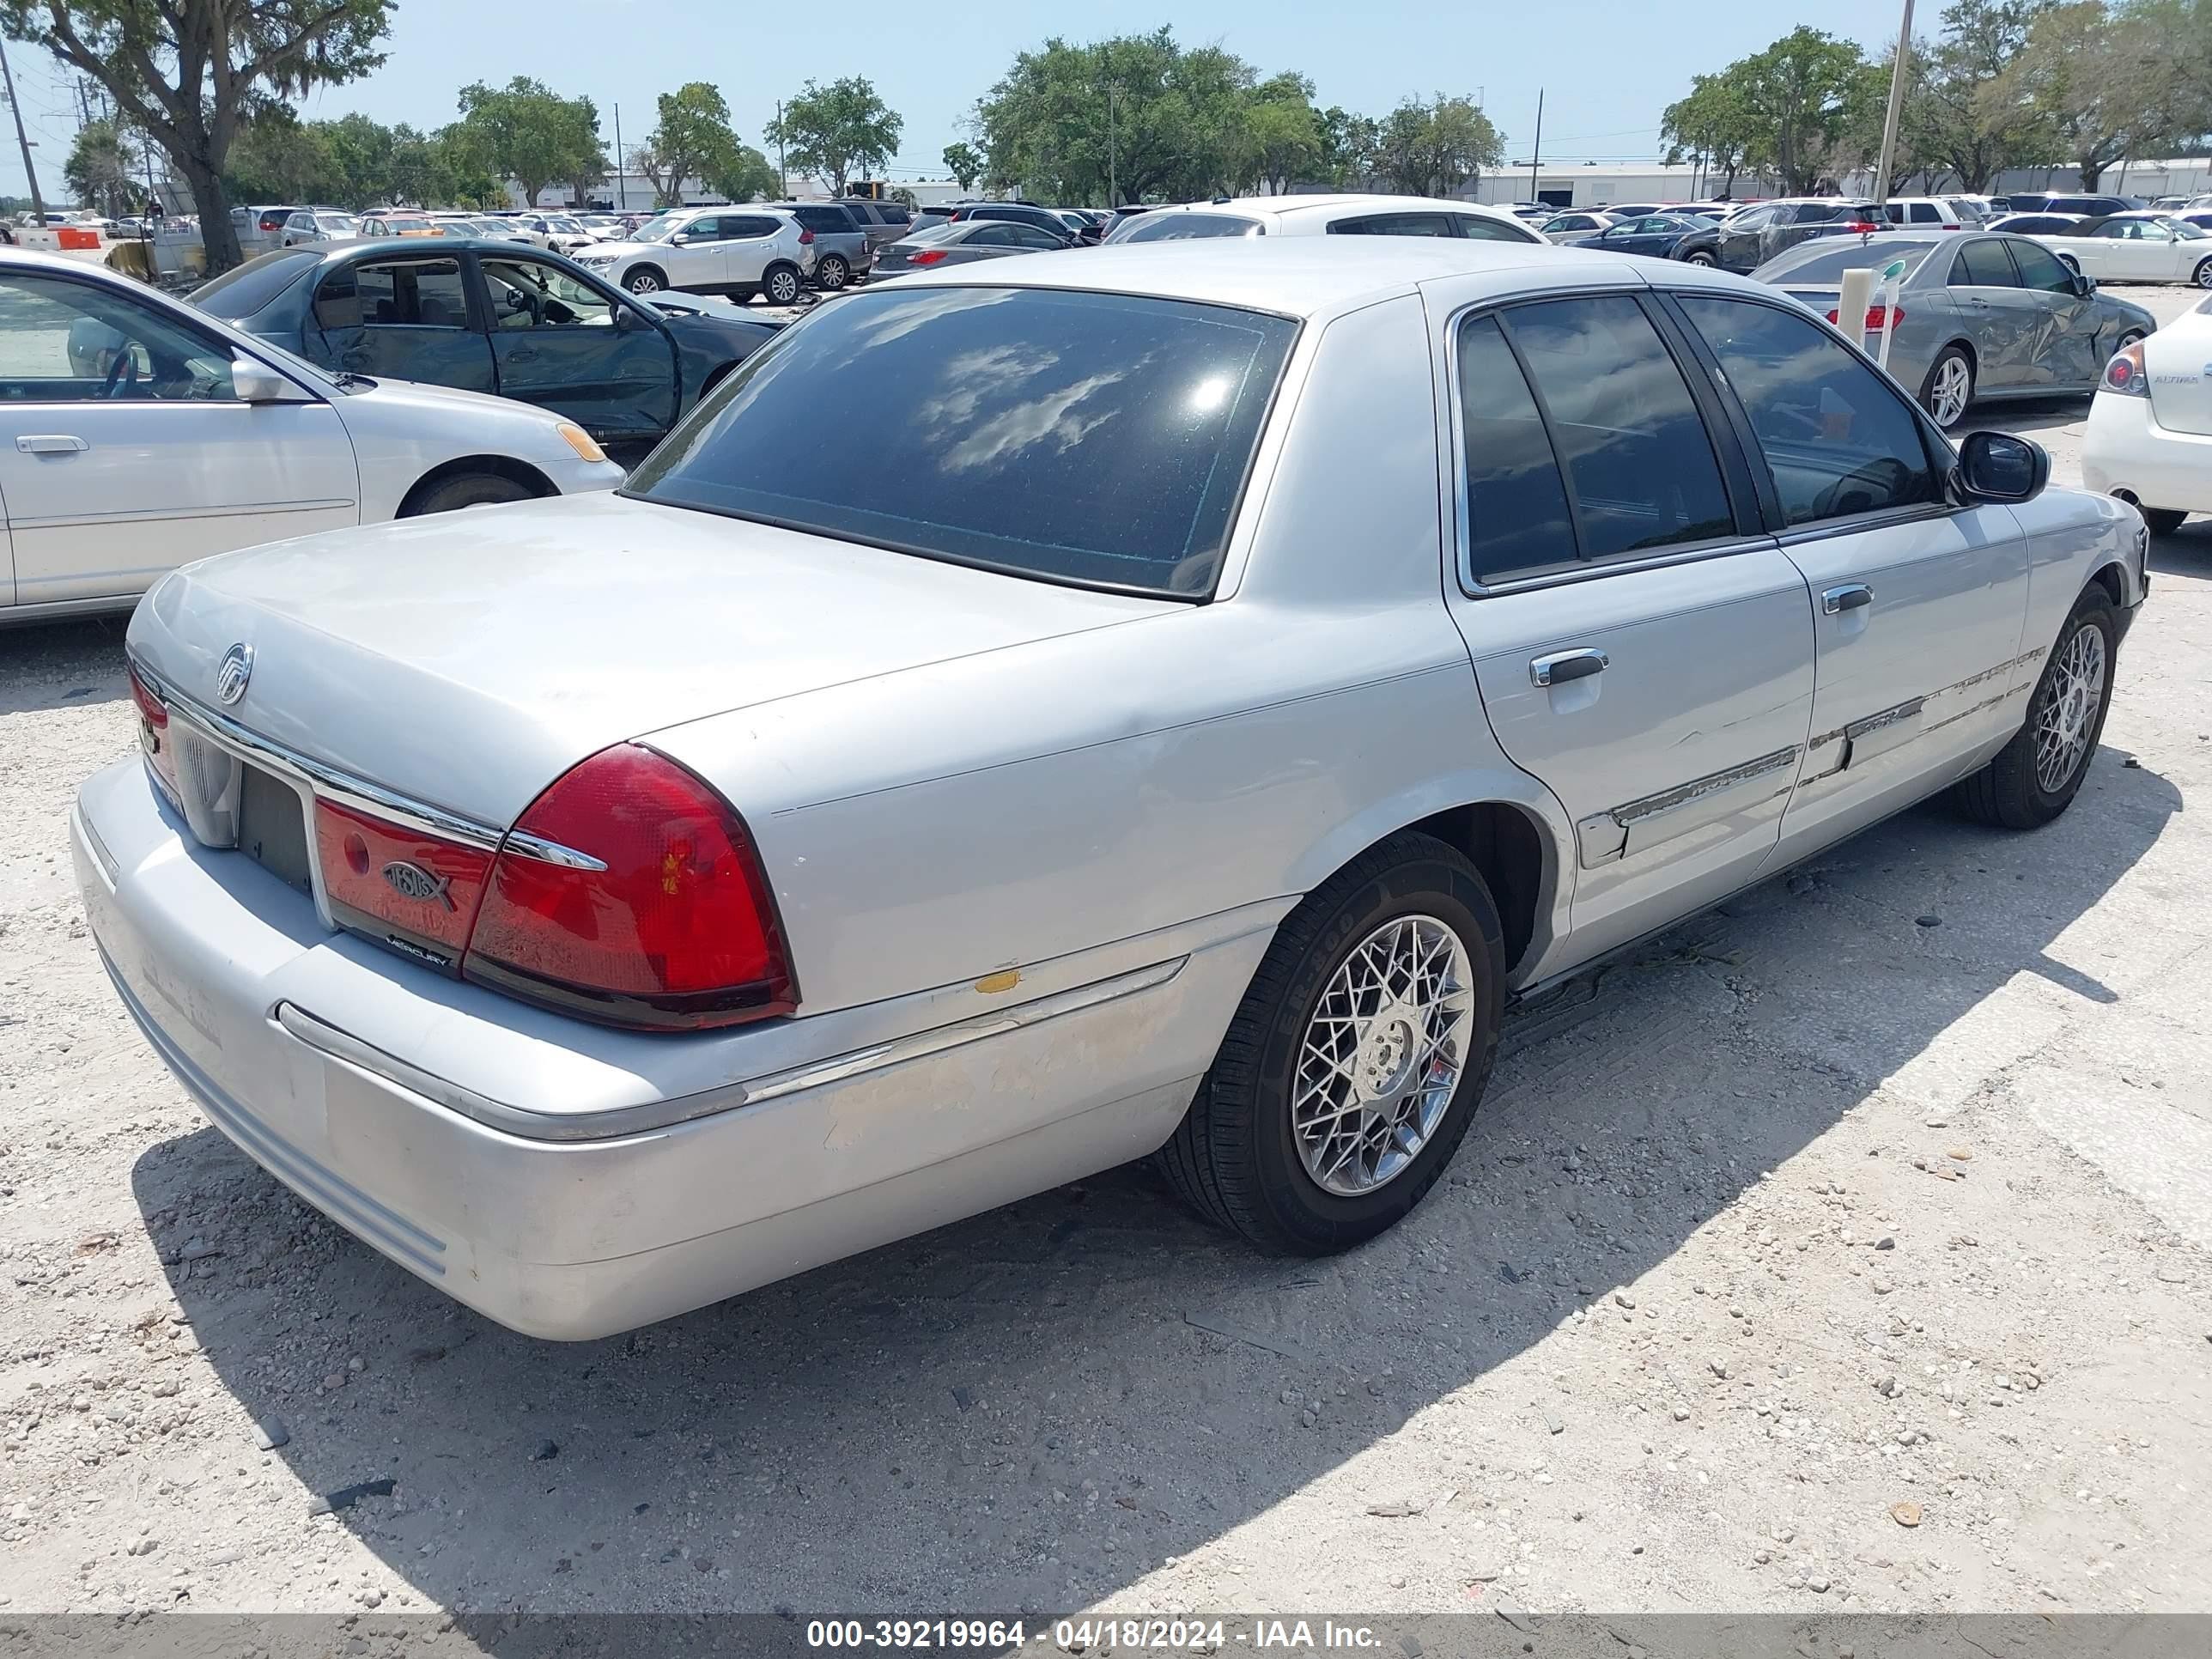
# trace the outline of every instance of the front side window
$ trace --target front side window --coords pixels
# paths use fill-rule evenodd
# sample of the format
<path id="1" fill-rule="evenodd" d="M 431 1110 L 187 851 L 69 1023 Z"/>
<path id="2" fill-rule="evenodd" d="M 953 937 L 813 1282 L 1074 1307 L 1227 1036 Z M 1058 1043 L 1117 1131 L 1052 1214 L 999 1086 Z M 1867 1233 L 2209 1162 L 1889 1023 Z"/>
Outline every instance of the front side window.
<path id="1" fill-rule="evenodd" d="M 101 287 L 30 274 L 0 276 L 0 402 L 233 401 L 231 353 L 124 294 Z"/>
<path id="2" fill-rule="evenodd" d="M 2014 240 L 2008 244 L 2022 286 L 2040 291 L 2072 294 L 2075 289 L 2073 274 L 2052 254 L 2030 240 Z"/>
<path id="3" fill-rule="evenodd" d="M 1542 301 L 1504 312 L 1504 324 L 1542 402 L 1575 502 L 1583 558 L 1604 559 L 1719 538 L 1733 530 L 1732 514 L 1709 434 L 1680 369 L 1638 302 L 1626 296 Z"/>
<path id="4" fill-rule="evenodd" d="M 370 326 L 402 326 L 461 329 L 467 325 L 468 312 L 459 260 L 447 259 L 373 262 L 348 267 L 327 276 L 318 289 L 314 307 L 318 324 L 325 330 Z"/>
<path id="5" fill-rule="evenodd" d="M 534 260 L 485 258 L 481 266 L 495 328 L 503 331 L 551 327 L 611 326 L 616 313 L 611 301 L 559 268 Z"/>
<path id="6" fill-rule="evenodd" d="M 1117 241 L 1133 243 L 1182 240 L 1249 237 L 1265 234 L 1260 222 L 1239 216 L 1193 212 L 1146 214 L 1135 224 L 1116 238 Z"/>
<path id="7" fill-rule="evenodd" d="M 1034 578 L 1188 599 L 1209 595 L 1267 404 L 1297 331 L 1294 321 L 1241 309 L 1152 298 L 1038 289 L 965 287 L 902 291 L 896 286 L 851 294 L 745 360 L 718 394 L 634 473 L 626 491 L 642 498 Z"/>
<path id="8" fill-rule="evenodd" d="M 1938 503 L 1943 496 L 1912 410 L 1863 358 L 1805 319 L 1753 301 L 1681 294 L 1676 301 L 1711 348 L 1746 413 L 1771 471 L 1785 520 L 1791 526 Z"/>
<path id="9" fill-rule="evenodd" d="M 1477 580 L 1488 584 L 1573 565 L 1578 557 L 1576 534 L 1559 463 L 1536 403 L 1494 317 L 1471 318 L 1460 330 L 1457 349 L 1469 568 Z"/>
<path id="10" fill-rule="evenodd" d="M 1441 213 L 1390 213 L 1334 221 L 1327 227 L 1328 234 L 1387 236 L 1450 237 L 1454 233 L 1447 216 Z"/>

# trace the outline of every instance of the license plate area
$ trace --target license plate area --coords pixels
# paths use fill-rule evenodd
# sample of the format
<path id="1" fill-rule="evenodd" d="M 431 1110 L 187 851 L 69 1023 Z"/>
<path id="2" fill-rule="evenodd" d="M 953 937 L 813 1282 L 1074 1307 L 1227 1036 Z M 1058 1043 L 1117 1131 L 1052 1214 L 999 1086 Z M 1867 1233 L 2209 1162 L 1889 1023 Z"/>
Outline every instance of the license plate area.
<path id="1" fill-rule="evenodd" d="M 237 848 L 299 892 L 313 898 L 313 885 L 306 809 L 299 793 L 285 781 L 248 763 L 242 764 Z"/>

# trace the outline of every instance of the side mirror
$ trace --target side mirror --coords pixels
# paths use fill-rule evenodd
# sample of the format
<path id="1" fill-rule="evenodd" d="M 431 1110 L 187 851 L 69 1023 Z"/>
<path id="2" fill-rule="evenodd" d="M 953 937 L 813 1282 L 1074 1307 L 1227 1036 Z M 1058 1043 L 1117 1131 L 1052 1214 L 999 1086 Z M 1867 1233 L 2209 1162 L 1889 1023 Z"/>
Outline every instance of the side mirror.
<path id="1" fill-rule="evenodd" d="M 2078 297 L 2088 297 L 2095 294 L 2097 287 L 2094 278 L 2077 269 L 2070 271 L 2073 290 Z"/>
<path id="2" fill-rule="evenodd" d="M 308 401 L 307 394 L 283 374 L 257 360 L 240 356 L 233 359 L 232 370 L 234 392 L 240 401 L 248 404 L 264 404 Z"/>
<path id="3" fill-rule="evenodd" d="M 2032 499 L 2047 485 L 2051 471 L 2050 456 L 2039 445 L 2023 438 L 1999 432 L 1984 431 L 1970 434 L 1962 445 L 1956 474 L 1962 490 L 1972 500 L 2001 502 L 2021 502 Z"/>

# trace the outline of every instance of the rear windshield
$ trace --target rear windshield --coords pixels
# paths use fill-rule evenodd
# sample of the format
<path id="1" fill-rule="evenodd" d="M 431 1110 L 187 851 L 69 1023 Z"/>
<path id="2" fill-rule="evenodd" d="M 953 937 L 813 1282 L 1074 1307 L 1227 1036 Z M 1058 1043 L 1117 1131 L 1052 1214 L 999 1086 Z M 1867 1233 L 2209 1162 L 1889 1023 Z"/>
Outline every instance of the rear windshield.
<path id="1" fill-rule="evenodd" d="M 191 293 L 190 298 L 197 307 L 221 319 L 235 319 L 254 315 L 320 260 L 321 255 L 314 251 L 295 248 L 266 253 L 233 268 Z"/>
<path id="2" fill-rule="evenodd" d="M 1264 234 L 1263 227 L 1256 221 L 1237 216 L 1194 213 L 1146 215 L 1138 225 L 1124 233 L 1117 240 L 1130 243 L 1176 240 L 1248 237 Z"/>
<path id="3" fill-rule="evenodd" d="M 1876 240 L 1864 244 L 1823 242 L 1807 245 L 1807 252 L 1783 255 L 1763 268 L 1763 280 L 1800 284 L 1835 284 L 1848 270 L 1885 267 L 1893 260 L 1903 260 L 1905 269 L 1901 276 L 1909 277 L 1930 252 L 1931 244 Z"/>
<path id="4" fill-rule="evenodd" d="M 1293 321 L 1238 309 L 1152 298 L 1020 288 L 952 287 L 859 292 L 818 310 L 751 358 L 633 476 L 625 494 L 1034 578 L 1180 598 L 1207 597 L 1269 399 L 1297 331 Z"/>

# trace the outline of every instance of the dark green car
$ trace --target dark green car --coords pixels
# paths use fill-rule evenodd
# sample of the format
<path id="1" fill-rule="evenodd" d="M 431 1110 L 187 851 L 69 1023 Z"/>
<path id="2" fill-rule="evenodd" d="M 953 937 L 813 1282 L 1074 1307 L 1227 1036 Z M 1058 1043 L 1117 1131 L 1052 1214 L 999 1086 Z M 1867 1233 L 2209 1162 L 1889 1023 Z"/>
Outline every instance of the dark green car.
<path id="1" fill-rule="evenodd" d="M 677 295 L 666 305 L 622 293 L 557 253 L 492 239 L 353 240 L 266 252 L 210 282 L 191 296 L 200 308 L 333 372 L 410 380 L 507 397 L 550 408 L 579 422 L 618 462 L 640 459 L 725 374 L 775 334 L 778 325 Z"/>

